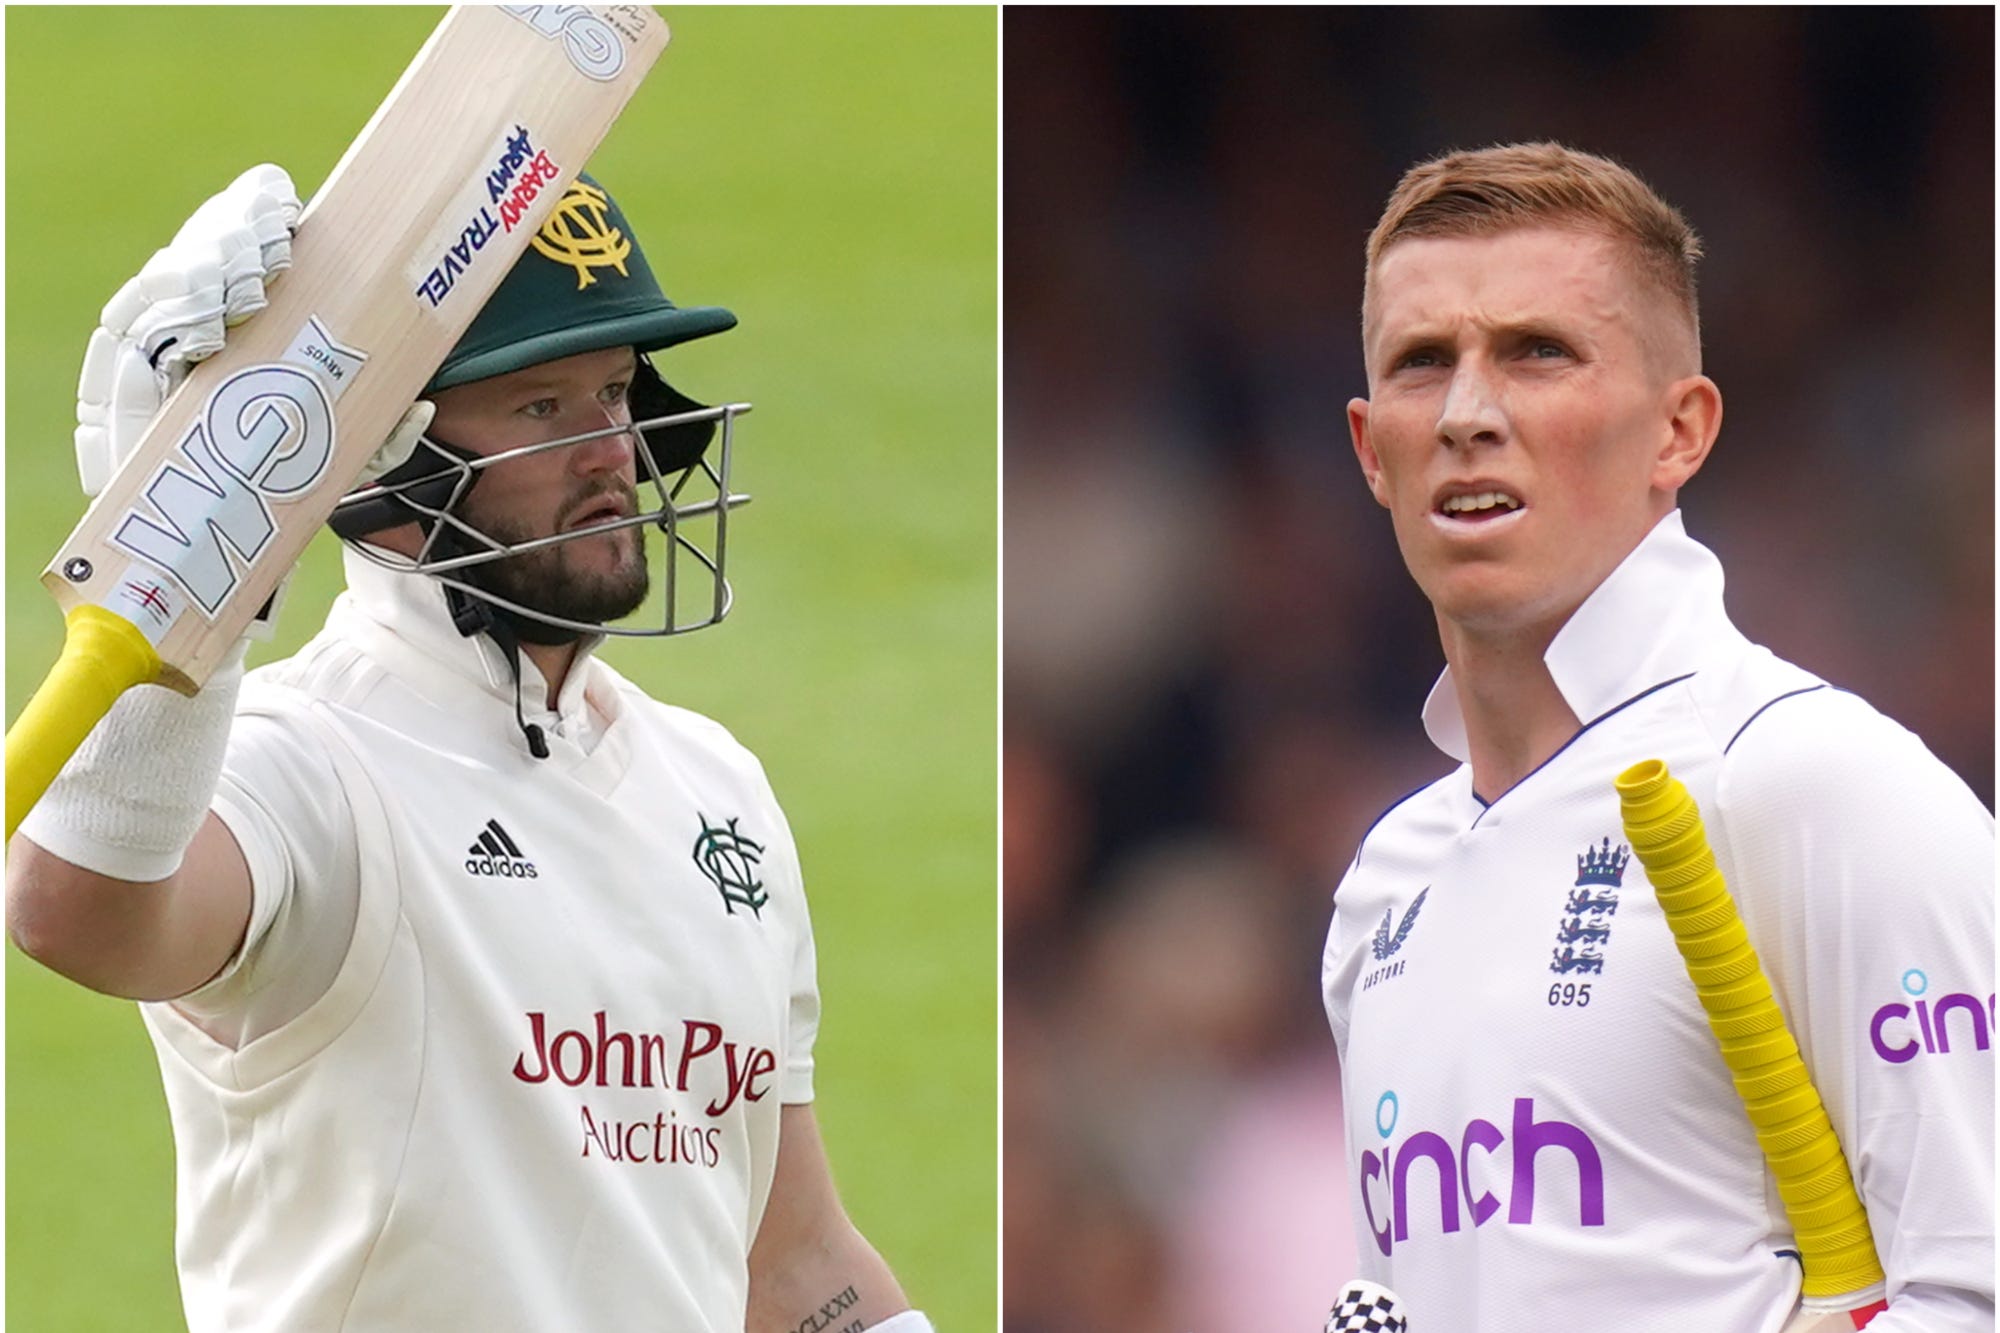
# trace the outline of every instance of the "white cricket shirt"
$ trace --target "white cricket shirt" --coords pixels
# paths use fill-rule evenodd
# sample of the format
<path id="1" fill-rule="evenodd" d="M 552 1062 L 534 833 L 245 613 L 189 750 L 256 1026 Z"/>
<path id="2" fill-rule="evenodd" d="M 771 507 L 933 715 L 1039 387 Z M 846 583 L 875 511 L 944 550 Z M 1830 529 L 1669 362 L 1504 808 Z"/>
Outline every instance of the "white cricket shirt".
<path id="1" fill-rule="evenodd" d="M 244 691 L 216 809 L 242 846 L 256 887 L 249 942 L 225 973 L 192 996 L 144 1009 L 161 1063 L 178 1148 L 177 1258 L 192 1331 L 652 1329 L 741 1333 L 749 1251 L 771 1185 L 782 1103 L 810 1100 L 817 1007 L 812 940 L 793 841 L 758 762 L 711 721 L 652 701 L 593 656 L 571 671 L 556 709 L 529 708 L 549 731 L 550 758 L 533 760 L 515 723 L 513 681 L 490 642 L 453 631 L 437 584 L 348 557 L 349 584 L 322 633 L 295 658 L 253 674 Z M 544 687 L 524 658 L 529 700 Z"/>
<path id="2" fill-rule="evenodd" d="M 1462 718 L 1448 671 L 1425 708 L 1428 733 L 1461 767 L 1393 807 L 1367 835 L 1338 890 L 1323 966 L 1323 995 L 1342 1061 L 1352 1208 L 1363 1274 L 1402 1295 L 1414 1329 L 1440 1333 L 1541 1333 L 1551 1327 L 1641 1333 L 1775 1333 L 1795 1306 L 1801 1274 L 1779 1199 L 1654 895 L 1623 837 L 1613 777 L 1638 760 L 1662 758 L 1698 801 L 1719 863 L 1855 1172 L 1888 1277 L 1889 1306 L 1870 1333 L 1990 1333 L 1993 1326 L 1993 817 L 1915 737 L 1865 704 L 1748 642 L 1724 616 L 1721 566 L 1673 512 L 1584 603 L 1552 642 L 1545 661 L 1583 729 L 1551 759 L 1487 805 L 1473 793 Z"/>

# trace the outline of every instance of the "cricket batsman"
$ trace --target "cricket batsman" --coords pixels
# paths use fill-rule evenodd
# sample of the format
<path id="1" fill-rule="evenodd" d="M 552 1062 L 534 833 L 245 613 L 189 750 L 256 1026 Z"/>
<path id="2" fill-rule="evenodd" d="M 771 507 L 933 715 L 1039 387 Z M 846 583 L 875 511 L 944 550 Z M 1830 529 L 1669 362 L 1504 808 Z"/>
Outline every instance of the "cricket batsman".
<path id="1" fill-rule="evenodd" d="M 611 193 L 580 177 L 336 514 L 349 586 L 299 655 L 244 677 L 242 647 L 193 699 L 151 685 L 127 692 L 24 823 L 7 858 L 8 926 L 22 950 L 86 987 L 139 1001 L 163 1074 L 177 1148 L 177 1266 L 191 1330 L 610 1330 L 926 1333 L 930 1326 L 840 1207 L 813 1114 L 816 960 L 796 848 L 759 763 L 714 722 L 649 698 L 595 655 L 606 634 L 670 635 L 717 622 L 730 602 L 721 543 L 737 407 L 705 408 L 667 384 L 653 356 L 736 323 L 728 310 L 671 303 Z M 110 303 L 83 362 L 77 443 L 85 491 L 101 488 L 171 390 L 282 278 L 300 205 L 286 174 L 266 165 L 209 201 Z M 625 625 L 660 578 L 669 586 L 659 625 Z"/>
<path id="2" fill-rule="evenodd" d="M 1324 1001 L 1342 1061 L 1352 1208 L 1366 1282 L 1387 1290 L 1415 1333 L 1535 1333 L 1553 1326 L 1632 1333 L 1774 1333 L 1801 1325 L 1802 1248 L 1740 1094 L 1622 820 L 1616 778 L 1642 761 L 1661 760 L 1699 804 L 1710 844 L 1854 1177 L 1883 1276 L 1853 1303 L 1873 1308 L 1872 1333 L 1990 1333 L 1994 1326 L 1994 843 L 1992 814 L 1917 738 L 1853 695 L 1751 643 L 1724 612 L 1722 565 L 1686 532 L 1676 501 L 1717 440 L 1723 400 L 1702 368 L 1695 281 L 1699 242 L 1681 215 L 1622 165 L 1551 143 L 1455 152 L 1410 169 L 1369 238 L 1362 329 L 1368 386 L 1346 409 L 1356 458 L 1437 621 L 1447 665 L 1422 714 L 1427 735 L 1458 767 L 1390 808 L 1365 836 L 1338 890 L 1323 962 Z"/>

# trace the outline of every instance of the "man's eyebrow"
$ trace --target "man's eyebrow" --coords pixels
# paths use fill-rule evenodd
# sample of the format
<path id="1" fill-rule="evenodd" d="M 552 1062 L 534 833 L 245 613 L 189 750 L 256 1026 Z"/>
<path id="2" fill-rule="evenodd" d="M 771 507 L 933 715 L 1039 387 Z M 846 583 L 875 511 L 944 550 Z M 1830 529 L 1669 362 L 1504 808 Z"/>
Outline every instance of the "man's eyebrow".
<path id="1" fill-rule="evenodd" d="M 560 373 L 547 371 L 539 367 L 530 367 L 518 372 L 521 377 L 515 382 L 517 388 L 523 391 L 562 386 L 569 377 Z M 636 373 L 637 357 L 635 353 L 631 358 L 614 364 L 606 373 L 611 377 Z"/>
<path id="2" fill-rule="evenodd" d="M 1417 324 L 1395 329 L 1378 329 L 1376 339 L 1378 346 L 1386 353 L 1402 353 L 1417 347 L 1444 343 L 1450 340 L 1440 327 L 1430 325 Z"/>
<path id="3" fill-rule="evenodd" d="M 1421 325 L 1383 334 L 1379 343 L 1383 365 L 1392 366 L 1415 352 L 1429 350 L 1448 350 L 1455 340 L 1441 326 Z"/>
<path id="4" fill-rule="evenodd" d="M 1579 336 L 1580 332 L 1559 317 L 1549 316 L 1534 316 L 1505 322 L 1494 327 L 1493 332 L 1500 337 L 1517 341 L 1537 337 L 1553 337 L 1567 339 Z"/>
<path id="5" fill-rule="evenodd" d="M 1518 342 L 1536 338 L 1552 338 L 1567 341 L 1581 336 L 1580 331 L 1572 328 L 1556 316 L 1528 316 L 1492 324 L 1479 323 L 1487 334 L 1502 342 Z M 1379 342 L 1386 355 L 1398 357 L 1423 348 L 1451 346 L 1455 338 L 1440 325 L 1418 324 L 1405 329 L 1383 332 Z"/>

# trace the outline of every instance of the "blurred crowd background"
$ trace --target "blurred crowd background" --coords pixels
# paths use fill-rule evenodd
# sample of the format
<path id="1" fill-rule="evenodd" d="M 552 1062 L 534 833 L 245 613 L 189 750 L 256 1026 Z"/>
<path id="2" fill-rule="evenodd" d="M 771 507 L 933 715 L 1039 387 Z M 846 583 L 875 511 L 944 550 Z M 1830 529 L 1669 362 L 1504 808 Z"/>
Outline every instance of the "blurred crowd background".
<path id="1" fill-rule="evenodd" d="M 1400 172 L 1448 148 L 1547 137 L 1624 160 L 1685 212 L 1707 243 L 1701 287 L 1706 363 L 1727 401 L 1718 449 L 1683 499 L 1688 529 L 1722 556 L 1732 614 L 1754 639 L 1863 696 L 1922 736 L 1991 805 L 1993 793 L 1993 13 L 1991 9 L 1007 9 L 1004 18 L 1005 1311 L 1008 1333 L 1274 1333 L 1315 1328 L 1352 1265 L 1334 1052 L 1319 1004 L 1317 970 L 1334 887 L 1361 834 L 1383 807 L 1451 766 L 1424 741 L 1417 712 L 1442 663 L 1433 623 L 1352 460 L 1343 405 L 1366 388 L 1357 339 L 1363 242 Z"/>

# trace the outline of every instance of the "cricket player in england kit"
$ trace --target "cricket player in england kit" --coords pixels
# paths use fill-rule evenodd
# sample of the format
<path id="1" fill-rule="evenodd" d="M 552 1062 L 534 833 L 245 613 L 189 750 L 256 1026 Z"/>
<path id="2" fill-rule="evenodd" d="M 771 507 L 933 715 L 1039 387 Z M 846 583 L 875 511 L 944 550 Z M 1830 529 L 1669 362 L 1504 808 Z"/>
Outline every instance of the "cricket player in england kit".
<path id="1" fill-rule="evenodd" d="M 1323 965 L 1324 1000 L 1342 1059 L 1353 1211 L 1365 1278 L 1393 1289 L 1416 1332 L 1506 1333 L 1550 1328 L 1777 1333 L 1795 1316 L 1802 1274 L 1789 1221 L 1654 894 L 1623 835 L 1614 778 L 1639 760 L 1662 759 L 1699 802 L 1720 865 L 1853 1170 L 1886 1277 L 1875 1333 L 1989 1333 L 1993 1328 L 1993 818 L 1919 740 L 1859 699 L 1752 644 L 1725 615 L 1721 564 L 1684 530 L 1676 495 L 1701 465 L 1721 426 L 1720 391 L 1701 372 L 1692 275 L 1699 247 L 1681 217 L 1622 166 L 1545 143 L 1449 155 L 1407 173 L 1370 241 L 1363 330 L 1370 395 L 1348 405 L 1355 451 L 1414 577 L 1434 606 L 1448 665 L 1423 710 L 1427 734 L 1459 767 L 1391 808 L 1366 835 L 1338 890 Z"/>
<path id="2" fill-rule="evenodd" d="M 815 956 L 797 853 L 761 766 L 716 723 L 650 699 L 592 653 L 606 634 L 671 634 L 715 622 L 728 607 L 720 541 L 703 551 L 692 530 L 726 520 L 735 407 L 705 409 L 668 386 L 646 354 L 733 326 L 729 311 L 672 305 L 610 194 L 579 178 L 333 520 L 347 545 L 348 586 L 319 635 L 297 656 L 243 678 L 240 655 L 193 700 L 145 686 L 122 699 L 22 828 L 8 858 L 9 927 L 23 949 L 86 986 L 140 1000 L 162 1069 L 178 1148 L 177 1255 L 189 1326 L 200 1330 L 676 1329 L 711 1333 L 930 1328 L 841 1209 L 812 1117 Z M 263 285 L 283 273 L 299 204 L 283 172 L 264 166 L 216 197 L 113 301 L 85 359 L 77 440 L 87 489 L 100 485 L 179 376 L 263 305 Z M 644 602 L 655 556 L 705 592 L 697 615 L 670 594 L 659 626 L 618 625 Z"/>

